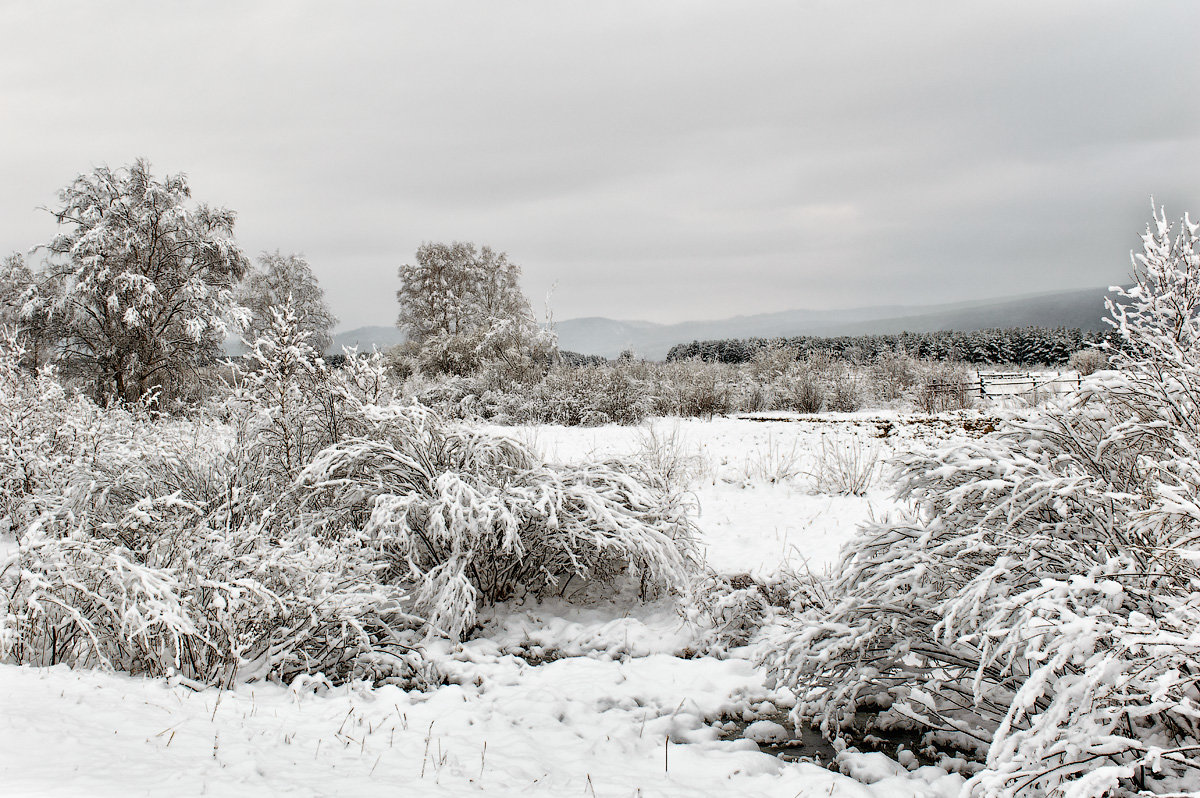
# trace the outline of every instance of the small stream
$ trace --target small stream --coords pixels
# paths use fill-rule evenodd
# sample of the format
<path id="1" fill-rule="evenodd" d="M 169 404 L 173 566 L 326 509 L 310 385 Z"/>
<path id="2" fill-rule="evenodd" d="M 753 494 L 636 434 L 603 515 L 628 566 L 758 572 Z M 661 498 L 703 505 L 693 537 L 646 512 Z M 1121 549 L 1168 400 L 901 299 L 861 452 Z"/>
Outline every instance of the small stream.
<path id="1" fill-rule="evenodd" d="M 910 751 L 921 765 L 936 764 L 938 753 L 956 757 L 958 752 L 951 750 L 933 750 L 922 744 L 922 735 L 919 731 L 904 729 L 881 730 L 877 728 L 875 711 L 859 711 L 846 738 L 847 743 L 864 752 L 881 752 L 893 759 L 900 760 L 900 751 Z M 796 727 L 785 712 L 775 716 L 755 718 L 758 720 L 769 720 L 783 726 L 790 734 L 789 740 L 772 743 L 758 743 L 760 751 L 790 762 L 804 761 L 832 768 L 838 752 L 818 729 L 808 726 Z M 724 738 L 729 739 L 743 738 L 745 730 L 751 723 L 737 718 L 731 718 L 726 723 Z"/>

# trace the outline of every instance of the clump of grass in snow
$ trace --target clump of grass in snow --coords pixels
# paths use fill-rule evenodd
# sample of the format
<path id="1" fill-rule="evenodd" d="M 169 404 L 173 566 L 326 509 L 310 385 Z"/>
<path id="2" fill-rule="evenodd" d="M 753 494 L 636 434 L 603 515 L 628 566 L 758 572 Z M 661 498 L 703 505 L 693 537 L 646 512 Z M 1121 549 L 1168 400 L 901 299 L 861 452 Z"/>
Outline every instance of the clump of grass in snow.
<path id="1" fill-rule="evenodd" d="M 764 447 L 757 448 L 746 457 L 744 471 L 747 479 L 751 481 L 762 481 L 770 483 L 778 483 L 790 480 L 802 473 L 800 465 L 800 454 L 795 443 L 786 449 L 774 437 L 769 436 Z"/>
<path id="2" fill-rule="evenodd" d="M 679 423 L 674 423 L 667 429 L 659 429 L 649 424 L 643 426 L 638 432 L 636 437 L 637 449 L 634 458 L 644 465 L 650 476 L 664 487 L 677 491 L 685 489 L 694 481 L 702 477 L 708 468 L 705 459 L 694 447 L 689 447 L 686 438 L 680 430 Z"/>
<path id="3" fill-rule="evenodd" d="M 879 449 L 872 445 L 865 445 L 857 439 L 832 443 L 823 434 L 820 450 L 813 468 L 807 473 L 818 493 L 861 496 L 875 483 L 880 471 Z"/>

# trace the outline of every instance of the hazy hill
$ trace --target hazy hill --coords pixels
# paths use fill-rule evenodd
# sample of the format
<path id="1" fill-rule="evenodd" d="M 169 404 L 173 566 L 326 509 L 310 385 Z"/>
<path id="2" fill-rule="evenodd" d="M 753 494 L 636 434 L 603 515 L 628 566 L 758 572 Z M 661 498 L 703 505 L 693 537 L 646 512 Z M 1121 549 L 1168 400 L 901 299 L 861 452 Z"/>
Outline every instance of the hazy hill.
<path id="1" fill-rule="evenodd" d="M 627 348 L 648 359 L 662 360 L 673 345 L 698 340 L 759 337 L 765 338 L 807 334 L 827 336 L 982 329 L 1000 327 L 1039 326 L 1102 329 L 1103 301 L 1107 289 L 1097 288 L 987 300 L 920 306 L 880 306 L 835 310 L 798 310 L 742 316 L 718 320 L 696 320 L 667 325 L 643 321 L 622 321 L 599 317 L 576 318 L 557 322 L 555 326 L 561 349 L 613 358 Z M 333 351 L 340 351 L 342 346 L 358 346 L 360 351 L 369 351 L 373 345 L 383 349 L 402 342 L 405 336 L 394 326 L 366 326 L 336 334 Z"/>
<path id="2" fill-rule="evenodd" d="M 1099 288 L 998 299 L 925 306 L 884 306 L 835 310 L 798 310 L 706 321 L 691 321 L 668 325 L 637 321 L 626 322 L 600 318 L 571 319 L 556 323 L 560 348 L 613 358 L 627 347 L 649 359 L 663 359 L 672 345 L 698 340 L 758 337 L 776 337 L 807 334 L 828 336 L 947 330 L 970 330 L 998 327 L 1039 326 L 1102 329 L 1103 299 L 1108 289 Z"/>
<path id="3" fill-rule="evenodd" d="M 336 353 L 341 352 L 343 347 L 357 348 L 359 352 L 367 353 L 371 351 L 373 346 L 383 350 L 401 343 L 406 339 L 404 334 L 397 326 L 367 326 L 335 334 L 331 350 Z"/>

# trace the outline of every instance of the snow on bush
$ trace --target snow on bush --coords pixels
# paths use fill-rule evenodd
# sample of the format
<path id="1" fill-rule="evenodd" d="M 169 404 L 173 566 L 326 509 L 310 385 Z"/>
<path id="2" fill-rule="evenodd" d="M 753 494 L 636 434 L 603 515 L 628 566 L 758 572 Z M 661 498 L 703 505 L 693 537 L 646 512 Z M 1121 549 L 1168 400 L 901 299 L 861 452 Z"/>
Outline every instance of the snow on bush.
<path id="1" fill-rule="evenodd" d="M 50 375 L 22 372 L 18 350 L 0 340 L 0 432 L 5 523 L 17 540 L 16 551 L 1 561 L 0 658 L 12 662 L 106 667 L 151 675 L 174 674 L 206 685 L 322 673 L 332 679 L 367 676 L 392 682 L 430 678 L 412 653 L 431 632 L 458 637 L 471 627 L 478 603 L 552 587 L 566 579 L 604 580 L 631 573 L 645 592 L 681 589 L 693 567 L 691 528 L 681 504 L 642 480 L 636 464 L 604 463 L 575 468 L 546 467 L 518 444 L 447 422 L 425 408 L 395 406 L 379 357 L 350 356 L 343 369 L 333 370 L 313 351 L 292 310 L 286 307 L 234 371 L 236 386 L 219 410 L 226 424 L 203 413 L 185 421 L 154 415 L 139 407 L 101 409 L 87 398 L 67 399 Z"/>
<path id="2" fill-rule="evenodd" d="M 977 442 L 903 459 L 900 495 L 914 504 L 911 514 L 865 527 L 846 549 L 835 588 L 841 596 L 831 607 L 801 617 L 766 659 L 777 677 L 800 692 L 796 721 L 819 722 L 830 736 L 842 733 L 860 706 L 890 707 L 884 719 L 928 730 L 927 739 L 975 753 L 985 766 L 968 783 L 973 794 L 1005 796 L 1047 794 L 1083 797 L 1192 789 L 1200 782 L 1200 402 L 1200 267 L 1196 227 L 1186 217 L 1176 234 L 1158 213 L 1135 263 L 1137 285 L 1108 306 L 1122 345 L 1111 353 L 1116 374 L 1091 381 L 1073 398 Z"/>
<path id="3" fill-rule="evenodd" d="M 304 329 L 304 322 L 289 302 L 282 309 L 272 308 L 272 323 L 262 336 L 249 343 L 242 365 L 233 364 L 234 388 L 228 402 L 231 415 L 242 422 L 238 433 L 282 489 L 319 451 L 329 445 L 363 433 L 367 429 L 361 413 L 364 406 L 392 401 L 395 397 L 388 384 L 381 355 L 349 353 L 342 368 L 333 369 L 311 344 L 312 333 Z"/>
<path id="4" fill-rule="evenodd" d="M 48 483 L 61 483 L 64 471 L 75 457 L 75 437 L 66 417 L 73 406 L 49 370 L 32 373 L 22 365 L 26 352 L 15 329 L 0 326 L 0 431 L 0 534 L 16 531 L 37 515 L 37 488 Z"/>
<path id="5" fill-rule="evenodd" d="M 31 486 L 37 515 L 16 527 L 17 549 L 0 567 L 0 584 L 6 597 L 2 657 L 14 662 L 109 667 L 153 676 L 173 673 L 207 684 L 320 671 L 336 676 L 352 668 L 355 655 L 421 623 L 405 613 L 403 589 L 370 579 L 374 564 L 369 552 L 351 542 L 319 542 L 272 510 L 264 490 L 275 484 L 254 451 L 214 434 L 211 420 L 188 422 L 151 418 L 144 412 L 99 408 L 84 398 L 65 408 L 50 405 L 43 410 L 73 431 L 76 449 L 61 479 L 44 479 Z M 6 397 L 14 386 L 6 380 L 0 390 Z"/>
<path id="6" fill-rule="evenodd" d="M 1077 351 L 1070 356 L 1068 363 L 1071 368 L 1078 372 L 1080 376 L 1089 376 L 1097 371 L 1108 367 L 1108 359 L 1102 350 L 1094 348 Z"/>
<path id="7" fill-rule="evenodd" d="M 304 522 L 325 534 L 360 528 L 389 564 L 383 578 L 412 587 L 418 611 L 438 633 L 457 638 L 473 626 L 479 603 L 501 601 L 527 589 L 536 592 L 559 586 L 570 578 L 606 581 L 630 570 L 647 590 L 681 590 L 694 563 L 691 528 L 682 505 L 639 481 L 636 465 L 613 461 L 572 467 L 544 466 L 522 444 L 443 421 L 426 407 L 372 407 L 370 434 L 325 449 L 308 465 L 293 489 Z"/>

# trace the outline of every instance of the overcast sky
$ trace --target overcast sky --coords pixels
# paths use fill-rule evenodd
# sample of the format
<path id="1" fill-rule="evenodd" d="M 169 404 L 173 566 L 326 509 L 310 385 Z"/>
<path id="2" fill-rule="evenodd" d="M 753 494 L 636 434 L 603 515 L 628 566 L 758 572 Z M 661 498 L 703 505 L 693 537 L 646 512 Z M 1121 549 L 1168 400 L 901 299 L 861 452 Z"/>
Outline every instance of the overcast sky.
<path id="1" fill-rule="evenodd" d="M 250 254 L 274 248 L 306 254 L 344 328 L 395 322 L 397 271 L 423 241 L 469 240 L 502 250 L 523 267 L 526 291 L 540 315 L 548 291 L 555 318 L 599 316 L 667 322 L 802 308 L 931 303 L 1104 285 L 1125 280 L 1154 195 L 1171 216 L 1200 212 L 1200 2 L 638 2 L 320 3 L 0 2 L 0 253 L 27 249 L 52 237 L 56 191 L 82 171 L 148 157 L 158 174 L 186 172 L 196 199 L 238 211 L 237 237 Z"/>

